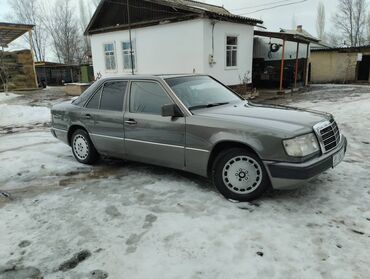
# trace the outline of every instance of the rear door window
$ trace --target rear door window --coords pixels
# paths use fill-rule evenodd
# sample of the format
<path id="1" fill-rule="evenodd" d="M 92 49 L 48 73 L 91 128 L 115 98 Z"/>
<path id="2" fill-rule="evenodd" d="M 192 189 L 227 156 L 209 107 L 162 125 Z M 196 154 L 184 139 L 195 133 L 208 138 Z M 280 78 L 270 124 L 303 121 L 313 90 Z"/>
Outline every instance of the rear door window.
<path id="1" fill-rule="evenodd" d="M 100 102 L 100 109 L 103 110 L 118 111 L 122 111 L 123 109 L 123 101 L 127 86 L 127 81 L 112 81 L 110 82 L 106 82 L 102 90 L 102 94 Z"/>
<path id="2" fill-rule="evenodd" d="M 92 109 L 98 109 L 99 107 L 100 97 L 101 93 L 101 89 L 99 89 L 89 101 L 87 105 L 86 106 L 87 108 Z"/>

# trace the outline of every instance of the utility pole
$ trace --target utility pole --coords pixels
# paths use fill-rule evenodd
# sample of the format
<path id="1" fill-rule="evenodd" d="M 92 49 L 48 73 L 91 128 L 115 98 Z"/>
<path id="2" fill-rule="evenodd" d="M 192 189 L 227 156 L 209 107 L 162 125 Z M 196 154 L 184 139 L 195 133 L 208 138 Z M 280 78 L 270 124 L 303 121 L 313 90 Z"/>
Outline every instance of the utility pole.
<path id="1" fill-rule="evenodd" d="M 132 40 L 131 28 L 130 11 L 129 0 L 126 0 L 127 10 L 128 25 L 129 29 L 129 33 L 130 49 L 131 67 L 132 75 L 134 75 L 134 61 L 133 57 Z"/>

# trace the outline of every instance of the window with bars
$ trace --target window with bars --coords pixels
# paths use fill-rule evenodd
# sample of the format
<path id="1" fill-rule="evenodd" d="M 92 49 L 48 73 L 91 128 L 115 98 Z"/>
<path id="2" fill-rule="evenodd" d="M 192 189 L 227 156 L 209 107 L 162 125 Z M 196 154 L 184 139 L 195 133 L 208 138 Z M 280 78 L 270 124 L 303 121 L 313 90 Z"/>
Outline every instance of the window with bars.
<path id="1" fill-rule="evenodd" d="M 107 71 L 108 70 L 116 70 L 116 62 L 114 44 L 112 43 L 107 43 L 109 44 L 104 44 L 105 65 Z"/>
<path id="2" fill-rule="evenodd" d="M 238 37 L 234 36 L 227 36 L 226 41 L 226 67 L 237 67 L 237 62 L 238 44 Z"/>
<path id="3" fill-rule="evenodd" d="M 131 50 L 130 43 L 131 42 L 127 41 L 122 42 L 123 60 L 123 66 L 124 70 L 131 70 L 132 68 L 132 63 L 134 71 L 136 68 L 136 48 L 135 50 L 136 45 L 135 40 L 132 40 L 132 59 L 131 56 Z"/>

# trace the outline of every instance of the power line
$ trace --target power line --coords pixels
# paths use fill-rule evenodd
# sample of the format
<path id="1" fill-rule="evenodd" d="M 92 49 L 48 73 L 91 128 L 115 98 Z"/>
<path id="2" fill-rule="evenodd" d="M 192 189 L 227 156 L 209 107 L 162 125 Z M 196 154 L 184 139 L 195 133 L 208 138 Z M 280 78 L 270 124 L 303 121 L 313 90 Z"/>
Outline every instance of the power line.
<path id="1" fill-rule="evenodd" d="M 305 2 L 309 1 L 307 0 L 300 0 L 302 1 L 298 1 L 290 3 L 282 4 L 270 7 L 257 10 L 250 12 L 238 14 L 239 15 L 246 15 L 256 13 L 262 11 L 274 9 L 280 7 L 288 6 L 293 5 L 299 4 Z"/>
<path id="2" fill-rule="evenodd" d="M 230 9 L 230 11 L 240 11 L 242 10 L 256 8 L 263 7 L 271 5 L 278 4 L 286 2 L 290 2 L 294 0 L 281 0 L 279 1 L 275 1 L 262 4 L 251 6 L 249 6 L 241 8 L 234 9 Z"/>

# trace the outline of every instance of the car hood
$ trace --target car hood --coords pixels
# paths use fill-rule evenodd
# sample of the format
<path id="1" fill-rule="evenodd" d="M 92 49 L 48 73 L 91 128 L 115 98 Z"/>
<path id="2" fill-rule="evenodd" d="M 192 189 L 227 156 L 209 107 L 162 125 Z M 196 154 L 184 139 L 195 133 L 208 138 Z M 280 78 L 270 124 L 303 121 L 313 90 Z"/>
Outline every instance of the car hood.
<path id="1" fill-rule="evenodd" d="M 195 115 L 200 115 L 208 117 L 212 117 L 221 118 L 225 120 L 242 120 L 247 118 L 254 121 L 258 126 L 258 120 L 265 122 L 271 122 L 271 126 L 276 127 L 277 122 L 281 122 L 281 128 L 290 126 L 292 127 L 301 128 L 305 127 L 311 129 L 316 124 L 325 120 L 332 118 L 331 114 L 322 112 L 296 108 L 294 107 L 271 105 L 262 105 L 245 102 L 244 101 L 239 103 L 215 107 L 207 109 L 197 110 L 193 111 Z"/>

